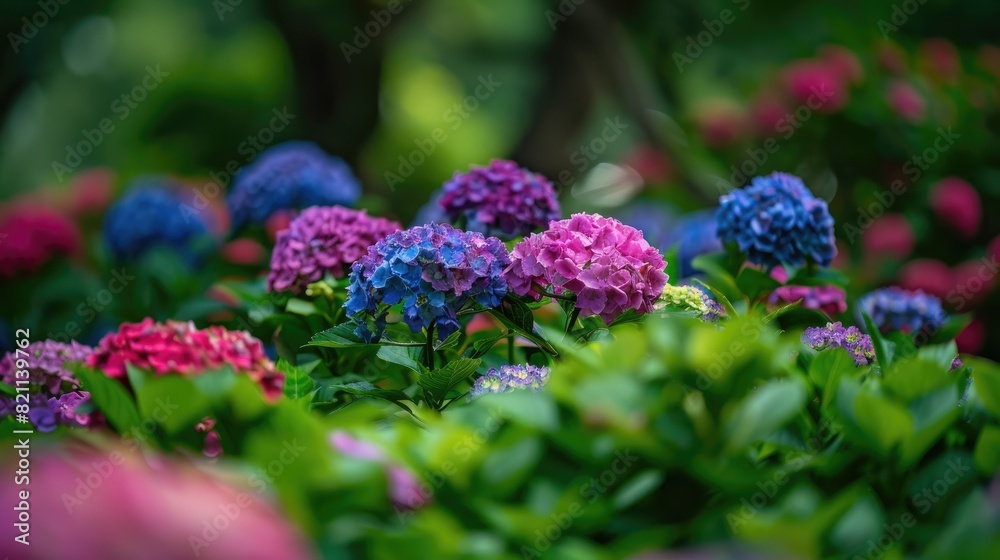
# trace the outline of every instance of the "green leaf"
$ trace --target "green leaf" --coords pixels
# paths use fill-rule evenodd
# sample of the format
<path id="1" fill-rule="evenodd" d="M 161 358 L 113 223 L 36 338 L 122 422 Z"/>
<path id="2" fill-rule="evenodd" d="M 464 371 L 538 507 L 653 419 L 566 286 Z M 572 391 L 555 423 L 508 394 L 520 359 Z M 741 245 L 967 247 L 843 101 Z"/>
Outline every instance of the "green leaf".
<path id="1" fill-rule="evenodd" d="M 973 370 L 972 376 L 975 390 L 988 412 L 996 418 L 1000 418 L 1000 367 L 994 362 L 980 358 L 968 358 L 964 360 L 966 366 L 971 366 Z"/>
<path id="2" fill-rule="evenodd" d="M 710 291 L 721 305 L 725 308 L 727 314 L 731 319 L 739 316 L 731 302 L 722 292 L 700 280 L 694 277 L 693 282 L 698 284 Z"/>
<path id="3" fill-rule="evenodd" d="M 418 384 L 435 401 L 440 403 L 453 387 L 473 374 L 483 361 L 479 359 L 462 358 L 451 362 L 441 368 L 425 373 L 419 377 Z"/>
<path id="4" fill-rule="evenodd" d="M 84 366 L 71 364 L 70 367 L 80 382 L 82 390 L 89 392 L 92 401 L 110 423 L 120 434 L 124 434 L 139 426 L 141 422 L 134 400 L 121 383 L 99 372 Z"/>
<path id="5" fill-rule="evenodd" d="M 11 397 L 15 397 L 17 393 L 16 388 L 8 384 L 0 382 L 0 394 Z"/>
<path id="6" fill-rule="evenodd" d="M 962 410 L 958 404 L 959 394 L 957 388 L 953 385 L 948 385 L 931 393 L 923 395 L 907 406 L 914 423 L 913 434 L 902 441 L 900 457 L 900 467 L 904 469 L 911 468 L 920 461 L 923 456 L 961 416 Z"/>
<path id="7" fill-rule="evenodd" d="M 885 339 L 870 317 L 866 313 L 862 313 L 867 332 L 871 337 L 876 355 L 876 360 L 883 372 L 887 371 L 891 365 L 893 361 L 895 349 L 895 344 Z"/>
<path id="8" fill-rule="evenodd" d="M 819 353 L 813 358 L 808 371 L 809 378 L 821 392 L 821 410 L 825 411 L 834 398 L 842 376 L 851 376 L 856 370 L 853 359 L 847 350 L 840 348 L 827 348 Z"/>
<path id="9" fill-rule="evenodd" d="M 505 326 L 523 336 L 545 351 L 553 355 L 559 354 L 552 346 L 534 327 L 534 320 L 530 309 L 522 302 L 508 295 L 502 302 L 500 307 L 491 309 L 489 313 L 501 321 Z"/>
<path id="10" fill-rule="evenodd" d="M 932 344 L 943 343 L 953 340 L 972 320 L 972 314 L 964 314 L 962 315 L 953 315 L 949 317 L 945 324 L 932 333 L 928 342 Z"/>
<path id="11" fill-rule="evenodd" d="M 910 402 L 935 391 L 954 382 L 953 378 L 948 375 L 948 369 L 936 363 L 918 359 L 905 359 L 894 362 L 891 368 L 883 371 L 883 386 L 887 391 L 905 402 Z"/>
<path id="12" fill-rule="evenodd" d="M 336 348 L 367 347 L 370 345 L 354 332 L 355 326 L 353 323 L 347 322 L 325 330 L 315 334 L 307 345 L 314 346 Z"/>
<path id="13" fill-rule="evenodd" d="M 284 374 L 285 378 L 283 390 L 284 395 L 290 399 L 296 399 L 307 396 L 315 389 L 315 382 L 305 370 L 289 363 L 284 358 L 280 358 L 276 365 L 276 369 Z"/>
<path id="14" fill-rule="evenodd" d="M 1000 427 L 992 425 L 986 425 L 980 434 L 975 448 L 974 457 L 974 462 L 977 469 L 984 474 L 988 476 L 994 476 L 1000 468 Z"/>
<path id="15" fill-rule="evenodd" d="M 381 346 L 378 350 L 377 357 L 387 362 L 399 365 L 418 373 L 422 373 L 425 369 L 420 363 L 417 357 L 419 354 L 419 349 L 410 347 L 390 346 Z"/>
<path id="16" fill-rule="evenodd" d="M 786 283 L 788 285 L 819 286 L 830 285 L 847 286 L 849 282 L 849 278 L 842 273 L 834 269 L 828 268 L 816 268 L 810 271 L 809 267 L 804 267 L 797 270 L 791 275 Z"/>
<path id="17" fill-rule="evenodd" d="M 142 389 L 149 378 L 153 377 L 152 373 L 134 366 L 130 363 L 126 363 L 126 370 L 130 385 L 134 393 L 138 394 Z"/>
<path id="18" fill-rule="evenodd" d="M 679 252 L 679 243 L 675 243 L 669 247 L 664 256 L 667 264 L 665 269 L 668 279 L 673 279 L 674 283 L 678 283 L 681 278 L 681 273 L 680 260 L 678 256 Z"/>
<path id="19" fill-rule="evenodd" d="M 790 311 L 794 310 L 800 306 L 801 301 L 796 301 L 782 306 L 765 316 L 762 321 L 763 324 L 768 324 Z"/>
<path id="20" fill-rule="evenodd" d="M 767 273 L 756 268 L 748 266 L 742 269 L 738 274 L 736 282 L 741 292 L 748 297 L 751 302 L 756 301 L 765 295 L 768 294 L 781 285 L 781 284 Z"/>
<path id="21" fill-rule="evenodd" d="M 494 335 L 486 331 L 480 331 L 483 336 L 473 342 L 464 352 L 463 357 L 472 359 L 484 357 L 500 340 L 512 335 L 502 334 Z"/>
<path id="22" fill-rule="evenodd" d="M 701 255 L 692 259 L 692 267 L 696 270 L 705 272 L 713 282 L 718 282 L 724 287 L 733 293 L 740 292 L 739 288 L 734 277 L 738 268 L 732 271 L 728 270 L 730 263 L 730 259 L 728 253 L 714 253 L 712 254 Z"/>
<path id="23" fill-rule="evenodd" d="M 787 379 L 780 379 L 767 382 L 745 398 L 725 421 L 723 430 L 727 441 L 726 446 L 727 452 L 734 453 L 742 450 L 754 443 L 768 437 L 801 412 L 807 397 L 805 389 L 798 381 Z"/>
<path id="24" fill-rule="evenodd" d="M 913 420 L 908 410 L 893 400 L 880 396 L 861 386 L 858 381 L 846 377 L 841 379 L 837 394 L 836 406 L 845 425 L 845 430 L 850 439 L 870 449 L 883 457 L 887 457 L 895 447 L 912 434 L 913 428 Z"/>
<path id="25" fill-rule="evenodd" d="M 193 378 L 176 375 L 166 375 L 162 376 L 150 376 L 143 385 L 142 389 L 135 392 L 139 410 L 143 419 L 151 420 L 163 427 L 168 435 L 193 434 L 195 425 L 204 417 L 214 415 L 211 399 L 196 388 Z"/>
<path id="26" fill-rule="evenodd" d="M 285 308 L 287 312 L 294 314 L 305 316 L 313 315 L 318 313 L 318 311 L 312 302 L 296 298 L 292 298 L 287 303 Z"/>
<path id="27" fill-rule="evenodd" d="M 383 389 L 367 382 L 354 382 L 356 383 L 328 385 L 321 388 L 317 396 L 318 402 L 314 402 L 314 407 L 333 405 L 336 409 L 362 398 L 374 398 L 384 400 L 392 403 L 412 414 L 412 410 L 403 402 L 412 400 L 404 392 L 397 389 Z M 354 398 L 347 399 L 335 397 L 346 395 Z"/>
<path id="28" fill-rule="evenodd" d="M 634 308 L 629 308 L 615 318 L 608 327 L 612 327 L 623 324 L 632 323 L 638 323 L 643 321 L 646 317 L 645 315 L 638 313 Z M 601 323 L 601 327 L 597 328 L 603 328 L 603 323 Z"/>

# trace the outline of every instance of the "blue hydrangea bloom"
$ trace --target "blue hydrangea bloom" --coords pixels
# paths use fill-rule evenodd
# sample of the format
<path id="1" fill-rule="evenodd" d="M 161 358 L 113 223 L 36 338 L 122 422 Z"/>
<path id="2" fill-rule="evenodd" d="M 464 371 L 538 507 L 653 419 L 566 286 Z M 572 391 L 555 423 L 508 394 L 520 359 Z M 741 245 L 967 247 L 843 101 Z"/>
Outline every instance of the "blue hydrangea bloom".
<path id="1" fill-rule="evenodd" d="M 653 201 L 641 201 L 637 200 L 624 207 L 621 211 L 616 213 L 616 217 L 623 223 L 641 231 L 645 240 L 665 254 L 674 240 L 673 232 L 678 222 L 677 217 L 672 207 Z"/>
<path id="2" fill-rule="evenodd" d="M 921 290 L 910 291 L 897 287 L 890 287 L 873 291 L 863 296 L 858 302 L 858 311 L 868 314 L 875 326 L 882 332 L 900 331 L 906 333 L 916 333 L 921 332 L 932 333 L 942 326 L 947 319 L 947 315 L 943 310 L 941 302 L 937 297 L 927 294 Z"/>
<path id="3" fill-rule="evenodd" d="M 495 237 L 488 238 L 477 232 L 465 232 L 446 224 L 430 224 L 396 232 L 368 248 L 367 254 L 352 265 L 345 308 L 348 314 L 358 325 L 357 334 L 370 341 L 379 339 L 384 332 L 389 306 L 402 304 L 402 319 L 414 333 L 431 326 L 442 340 L 459 329 L 457 312 L 473 301 L 487 308 L 497 307 L 507 292 L 507 285 L 501 274 L 510 264 L 510 257 L 503 243 Z"/>
<path id="4" fill-rule="evenodd" d="M 262 224 L 274 213 L 281 210 L 298 209 L 314 206 L 352 206 L 361 195 L 361 185 L 348 164 L 338 157 L 329 155 L 312 142 L 290 141 L 272 147 L 262 152 L 256 160 L 239 171 L 227 199 L 227 206 L 231 215 L 234 229 L 249 224 Z"/>
<path id="5" fill-rule="evenodd" d="M 113 257 L 120 261 L 136 260 L 155 247 L 169 247 L 190 266 L 197 266 L 212 246 L 208 225 L 212 222 L 208 209 L 195 210 L 176 188 L 166 180 L 145 179 L 135 182 L 125 196 L 114 203 L 106 213 L 103 226 L 103 237 Z"/>
<path id="6" fill-rule="evenodd" d="M 802 265 L 807 259 L 823 266 L 828 266 L 836 254 L 833 219 L 824 200 L 814 197 L 798 177 L 784 173 L 774 173 L 768 176 L 754 178 L 748 187 L 735 190 L 720 197 L 720 206 L 716 215 L 718 236 L 724 243 L 735 242 L 750 262 L 770 268 L 783 264 Z"/>
<path id="7" fill-rule="evenodd" d="M 503 393 L 521 389 L 538 390 L 548 382 L 550 372 L 549 368 L 543 366 L 523 365 L 504 365 L 499 368 L 492 368 L 484 375 L 476 379 L 469 395 L 470 400 L 481 395 Z"/>

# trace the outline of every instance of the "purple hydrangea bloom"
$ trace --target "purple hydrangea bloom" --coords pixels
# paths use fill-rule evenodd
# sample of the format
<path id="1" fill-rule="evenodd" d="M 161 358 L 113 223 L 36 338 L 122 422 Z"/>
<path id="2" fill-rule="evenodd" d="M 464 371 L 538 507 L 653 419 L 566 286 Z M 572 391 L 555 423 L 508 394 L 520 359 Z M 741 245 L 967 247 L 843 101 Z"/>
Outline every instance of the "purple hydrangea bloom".
<path id="1" fill-rule="evenodd" d="M 80 384 L 71 371 L 64 366 L 68 362 L 84 362 L 92 352 L 91 348 L 72 341 L 68 344 L 47 340 L 29 344 L 26 349 L 28 356 L 17 356 L 13 353 L 6 354 L 0 361 L 0 381 L 15 387 L 24 387 L 23 381 L 27 379 L 30 389 L 28 418 L 39 431 L 52 431 L 57 425 L 86 426 L 102 422 L 101 416 L 93 414 L 78 414 L 74 411 L 79 405 L 89 401 L 89 393 L 78 391 Z M 0 416 L 15 413 L 15 399 L 0 396 Z M 17 368 L 17 360 L 27 361 L 27 368 Z M 17 371 L 27 371 L 27 378 L 17 376 Z"/>
<path id="2" fill-rule="evenodd" d="M 313 206 L 353 205 L 361 195 L 361 185 L 348 164 L 340 158 L 329 155 L 312 142 L 290 141 L 271 147 L 260 154 L 257 159 L 237 173 L 232 189 L 227 198 L 227 206 L 230 212 L 234 230 L 246 224 L 263 224 L 273 213 L 283 210 L 298 209 Z"/>
<path id="3" fill-rule="evenodd" d="M 799 178 L 785 173 L 774 173 L 765 177 L 757 177 L 745 188 L 735 190 L 720 197 L 720 205 L 716 214 L 718 236 L 724 243 L 735 242 L 750 262 L 770 268 L 783 264 L 800 265 L 808 260 L 827 267 L 836 254 L 833 219 L 824 200 L 814 197 Z"/>
<path id="4" fill-rule="evenodd" d="M 320 280 L 327 274 L 337 278 L 345 277 L 349 266 L 362 257 L 369 247 L 389 234 L 402 228 L 398 223 L 384 218 L 368 216 L 364 210 L 355 210 L 334 206 L 308 208 L 292 221 L 288 228 L 279 232 L 272 255 L 268 283 L 268 291 L 290 291 L 297 294 L 304 292 L 307 285 Z"/>
<path id="5" fill-rule="evenodd" d="M 439 203 L 453 223 L 464 218 L 467 229 L 507 239 L 511 239 L 545 227 L 549 222 L 560 218 L 560 210 L 554 186 L 545 177 L 520 167 L 515 162 L 504 160 L 494 160 L 486 167 L 474 166 L 466 173 L 456 173 L 450 181 L 444 185 Z"/>
<path id="6" fill-rule="evenodd" d="M 713 299 L 706 293 L 702 292 L 702 298 L 707 309 L 707 311 L 701 315 L 701 319 L 706 322 L 717 323 L 723 318 L 727 316 L 725 309 L 720 303 Z"/>
<path id="7" fill-rule="evenodd" d="M 811 327 L 806 329 L 802 337 L 803 342 L 818 351 L 828 348 L 842 348 L 848 351 L 857 366 L 870 365 L 875 360 L 875 352 L 870 336 L 862 333 L 858 328 L 853 326 L 845 328 L 840 322 L 826 324 L 826 327 Z"/>
<path id="8" fill-rule="evenodd" d="M 862 311 L 869 316 L 876 327 L 884 333 L 899 331 L 909 334 L 922 332 L 931 333 L 939 329 L 948 318 L 939 299 L 920 290 L 911 291 L 896 287 L 889 287 L 869 292 L 858 301 L 859 315 Z"/>
<path id="9" fill-rule="evenodd" d="M 492 368 L 484 375 L 476 379 L 469 395 L 470 399 L 485 394 L 510 392 L 520 389 L 538 390 L 548 382 L 550 371 L 548 367 L 528 365 L 504 365 L 499 368 Z"/>
<path id="10" fill-rule="evenodd" d="M 963 362 L 960 358 L 960 356 L 956 356 L 953 361 L 951 365 L 950 371 L 953 371 L 960 368 L 964 367 L 964 363 Z"/>
<path id="11" fill-rule="evenodd" d="M 460 231 L 447 224 L 432 224 L 395 232 L 369 248 L 366 255 L 353 264 L 345 309 L 350 317 L 358 323 L 357 334 L 368 340 L 378 339 L 383 334 L 389 306 L 403 303 L 403 320 L 414 332 L 433 327 L 440 338 L 445 339 L 459 328 L 457 313 L 471 302 L 490 308 L 498 306 L 507 292 L 507 285 L 501 274 L 510 264 L 510 257 L 503 243 L 495 237 L 485 237 L 481 233 Z"/>

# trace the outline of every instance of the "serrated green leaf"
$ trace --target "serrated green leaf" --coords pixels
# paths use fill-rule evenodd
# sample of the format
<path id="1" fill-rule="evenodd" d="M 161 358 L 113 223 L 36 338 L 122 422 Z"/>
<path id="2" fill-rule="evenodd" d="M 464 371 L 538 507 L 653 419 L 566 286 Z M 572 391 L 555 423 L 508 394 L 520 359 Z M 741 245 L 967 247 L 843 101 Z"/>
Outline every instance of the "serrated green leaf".
<path id="1" fill-rule="evenodd" d="M 483 361 L 479 359 L 462 358 L 451 362 L 441 368 L 425 373 L 419 377 L 418 383 L 423 390 L 429 395 L 433 401 L 441 402 L 453 387 L 473 374 Z"/>
<path id="2" fill-rule="evenodd" d="M 411 400 L 404 392 L 396 389 L 382 389 L 368 382 L 357 382 L 353 383 L 329 385 L 321 388 L 317 394 L 317 402 L 312 403 L 315 407 L 333 404 L 335 409 L 363 398 L 374 398 L 393 403 L 412 415 L 412 410 L 403 402 Z M 342 394 L 354 397 L 348 400 L 335 398 Z"/>
<path id="3" fill-rule="evenodd" d="M 315 383 L 305 369 L 292 365 L 283 358 L 280 358 L 276 365 L 276 369 L 285 375 L 283 394 L 290 399 L 297 399 L 309 395 L 315 388 Z"/>
<path id="4" fill-rule="evenodd" d="M 422 373 L 425 369 L 420 363 L 417 357 L 420 351 L 416 348 L 393 346 L 381 346 L 376 354 L 378 358 L 391 363 L 399 365 L 418 373 Z"/>
<path id="5" fill-rule="evenodd" d="M 489 313 L 501 321 L 505 326 L 523 336 L 547 352 L 554 355 L 558 354 L 554 347 L 534 328 L 534 319 L 530 309 L 520 300 L 507 296 L 497 308 L 490 309 Z"/>

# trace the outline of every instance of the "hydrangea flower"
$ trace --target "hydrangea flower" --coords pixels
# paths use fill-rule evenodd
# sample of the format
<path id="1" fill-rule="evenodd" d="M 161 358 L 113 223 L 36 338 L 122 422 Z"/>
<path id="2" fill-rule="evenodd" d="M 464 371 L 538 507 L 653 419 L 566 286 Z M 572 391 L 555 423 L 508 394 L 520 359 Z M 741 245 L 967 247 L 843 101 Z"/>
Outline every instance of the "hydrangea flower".
<path id="1" fill-rule="evenodd" d="M 5 210 L 0 220 L 0 277 L 12 277 L 35 272 L 57 255 L 75 255 L 80 247 L 79 233 L 72 221 L 57 212 L 41 208 L 19 207 Z"/>
<path id="2" fill-rule="evenodd" d="M 815 350 L 820 351 L 827 348 L 843 348 L 849 352 L 854 361 L 856 366 L 870 365 L 875 360 L 875 352 L 870 336 L 862 333 L 858 328 L 853 326 L 845 328 L 840 322 L 826 324 L 826 327 L 811 327 L 806 329 L 802 337 L 803 342 Z"/>
<path id="3" fill-rule="evenodd" d="M 364 210 L 355 210 L 335 206 L 309 208 L 291 222 L 288 229 L 279 232 L 274 250 L 272 254 L 268 284 L 268 291 L 291 291 L 297 294 L 302 293 L 310 283 L 319 281 L 327 274 L 340 279 L 345 276 L 349 266 L 362 257 L 369 247 L 389 234 L 402 228 L 398 223 L 384 218 L 368 216 Z"/>
<path id="4" fill-rule="evenodd" d="M 504 160 L 494 160 L 486 167 L 474 166 L 466 173 L 456 173 L 450 181 L 444 185 L 439 203 L 453 223 L 460 218 L 465 219 L 467 229 L 507 239 L 525 235 L 546 226 L 549 221 L 559 219 L 561 213 L 553 184 L 543 176 L 519 167 L 515 162 Z"/>
<path id="5" fill-rule="evenodd" d="M 716 216 L 718 237 L 725 243 L 735 242 L 751 263 L 771 268 L 783 264 L 800 265 L 808 260 L 827 267 L 837 253 L 834 236 L 834 223 L 825 201 L 814 197 L 798 177 L 784 173 L 774 173 L 765 177 L 756 177 L 745 189 L 738 189 L 722 196 Z"/>
<path id="6" fill-rule="evenodd" d="M 105 336 L 87 360 L 87 365 L 100 370 L 110 377 L 122 380 L 127 379 L 127 365 L 151 371 L 157 375 L 174 374 L 195 375 L 229 365 L 236 373 L 244 373 L 260 385 L 269 399 L 281 396 L 284 377 L 265 354 L 261 341 L 242 331 L 230 331 L 217 325 L 200 330 L 191 322 L 169 321 L 157 324 L 150 317 L 138 323 L 123 323 L 117 332 Z"/>
<path id="7" fill-rule="evenodd" d="M 956 356 L 953 360 L 952 365 L 951 363 L 950 371 L 953 371 L 960 368 L 964 367 L 964 364 L 960 357 L 961 356 Z"/>
<path id="8" fill-rule="evenodd" d="M 426 328 L 434 328 L 440 338 L 444 339 L 459 328 L 457 312 L 473 301 L 487 308 L 497 307 L 508 290 L 501 273 L 510 265 L 510 257 L 502 242 L 493 236 L 488 238 L 477 232 L 464 232 L 446 224 L 430 224 L 392 233 L 368 249 L 367 254 L 353 264 L 345 310 L 358 323 L 357 334 L 368 340 L 377 339 L 383 334 L 389 306 L 402 303 L 404 321 L 414 333 Z"/>
<path id="9" fill-rule="evenodd" d="M 354 205 L 361 193 L 361 185 L 348 164 L 338 157 L 328 155 L 314 143 L 302 141 L 290 141 L 272 147 L 262 152 L 257 159 L 237 173 L 232 189 L 227 198 L 227 206 L 231 215 L 234 229 L 247 224 L 263 224 L 273 213 L 283 210 L 304 208 L 312 206 Z"/>
<path id="10" fill-rule="evenodd" d="M 526 389 L 537 391 L 548 382 L 550 372 L 549 368 L 543 366 L 523 365 L 504 365 L 497 368 L 492 368 L 484 375 L 476 379 L 469 395 L 470 399 L 486 394 L 511 392 Z"/>
<path id="11" fill-rule="evenodd" d="M 103 425 L 103 419 L 99 413 L 76 413 L 77 407 L 89 401 L 89 392 L 79 391 L 81 385 L 73 373 L 65 367 L 67 362 L 84 362 L 92 352 L 91 348 L 73 341 L 68 344 L 49 340 L 31 343 L 25 349 L 27 356 L 7 352 L 0 361 L 0 381 L 15 387 L 24 387 L 23 382 L 27 381 L 31 391 L 28 396 L 29 420 L 39 431 L 48 432 L 60 425 L 74 427 Z M 0 396 L 0 416 L 14 414 L 17 401 L 13 398 Z M 16 367 L 19 360 L 27 361 L 27 368 Z M 27 371 L 27 377 L 17 377 L 17 371 Z"/>
<path id="12" fill-rule="evenodd" d="M 846 293 L 841 288 L 830 285 L 828 286 L 782 286 L 775 289 L 770 296 L 768 302 L 773 305 L 783 305 L 802 300 L 801 307 L 808 309 L 812 309 L 821 311 L 832 317 L 847 310 Z"/>
<path id="13" fill-rule="evenodd" d="M 156 180 L 141 180 L 135 184 L 124 197 L 113 204 L 105 215 L 103 235 L 106 244 L 115 258 L 122 261 L 136 260 L 155 247 L 169 247 L 191 267 L 196 267 L 203 259 L 205 251 L 211 248 L 208 226 L 209 218 L 206 214 L 207 210 L 198 213 L 192 212 L 181 194 L 167 182 Z"/>
<path id="14" fill-rule="evenodd" d="M 676 227 L 678 223 L 676 214 L 670 206 L 652 201 L 642 200 L 636 200 L 627 206 L 616 216 L 621 222 L 642 232 L 644 239 L 662 252 L 667 251 L 676 240 Z M 713 237 L 714 235 L 714 220 L 713 222 Z"/>
<path id="15" fill-rule="evenodd" d="M 726 315 L 724 308 L 701 289 L 694 286 L 677 286 L 666 284 L 658 301 L 654 306 L 658 309 L 662 309 L 668 306 L 696 312 L 703 321 L 715 323 Z"/>
<path id="16" fill-rule="evenodd" d="M 934 332 L 948 319 L 939 299 L 920 290 L 910 291 L 894 286 L 873 291 L 862 297 L 858 302 L 858 309 L 868 315 L 876 327 L 883 332 L 900 331 L 905 333 Z"/>
<path id="17" fill-rule="evenodd" d="M 628 308 L 641 313 L 650 313 L 667 280 L 664 257 L 647 243 L 639 231 L 616 220 L 598 215 L 579 213 L 566 220 L 550 222 L 548 229 L 541 233 L 532 234 L 516 245 L 512 253 L 512 262 L 505 275 L 512 291 L 519 295 L 530 295 L 538 300 L 545 289 L 551 289 L 556 296 L 569 291 L 577 296 L 575 304 L 581 317 L 599 315 L 607 325 Z"/>

